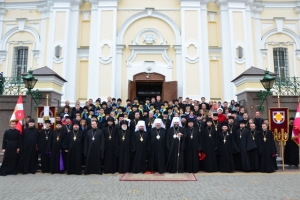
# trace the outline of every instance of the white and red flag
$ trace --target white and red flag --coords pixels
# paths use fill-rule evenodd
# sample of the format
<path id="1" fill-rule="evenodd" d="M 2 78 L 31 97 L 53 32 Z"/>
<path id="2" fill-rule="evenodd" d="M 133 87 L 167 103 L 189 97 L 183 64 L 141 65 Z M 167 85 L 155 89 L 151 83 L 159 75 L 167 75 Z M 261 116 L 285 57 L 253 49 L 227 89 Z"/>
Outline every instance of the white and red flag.
<path id="1" fill-rule="evenodd" d="M 296 142 L 299 147 L 300 145 L 300 103 L 299 101 L 297 111 L 295 117 L 294 124 L 292 132 L 292 139 Z"/>
<path id="2" fill-rule="evenodd" d="M 16 121 L 16 129 L 20 131 L 21 135 L 22 133 L 22 121 L 24 118 L 24 113 L 22 97 L 21 94 L 18 99 L 18 101 L 16 105 L 13 113 L 11 117 L 10 121 Z"/>

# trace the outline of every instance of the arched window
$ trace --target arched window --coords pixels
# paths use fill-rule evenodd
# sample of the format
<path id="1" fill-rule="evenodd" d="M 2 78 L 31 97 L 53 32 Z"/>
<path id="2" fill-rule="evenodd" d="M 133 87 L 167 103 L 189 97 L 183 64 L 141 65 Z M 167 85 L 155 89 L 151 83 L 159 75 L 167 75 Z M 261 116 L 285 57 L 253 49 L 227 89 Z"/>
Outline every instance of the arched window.
<path id="1" fill-rule="evenodd" d="M 281 80 L 281 81 L 285 81 L 285 78 L 289 77 L 289 70 L 288 59 L 288 55 L 287 48 L 274 48 L 273 51 L 274 63 L 274 67 L 275 73 L 277 73 Z"/>
<path id="2" fill-rule="evenodd" d="M 28 72 L 27 71 L 27 67 L 28 55 L 28 47 L 15 47 L 14 49 L 14 53 L 13 70 L 13 77 L 15 77 L 20 78 L 22 73 Z"/>

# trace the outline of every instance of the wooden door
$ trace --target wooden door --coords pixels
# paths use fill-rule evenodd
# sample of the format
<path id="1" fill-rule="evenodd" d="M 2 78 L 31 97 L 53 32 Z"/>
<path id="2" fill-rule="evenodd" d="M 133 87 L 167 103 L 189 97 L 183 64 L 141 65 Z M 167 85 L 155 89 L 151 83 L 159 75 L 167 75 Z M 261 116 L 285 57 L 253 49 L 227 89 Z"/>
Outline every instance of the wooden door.
<path id="1" fill-rule="evenodd" d="M 177 99 L 178 98 L 177 93 L 177 81 L 171 81 L 169 82 L 163 82 L 162 87 L 162 100 L 165 101 L 169 101 L 175 99 Z"/>
<path id="2" fill-rule="evenodd" d="M 131 100 L 133 102 L 134 97 L 135 99 L 136 93 L 136 82 L 129 80 L 128 81 L 128 96 L 127 98 Z"/>

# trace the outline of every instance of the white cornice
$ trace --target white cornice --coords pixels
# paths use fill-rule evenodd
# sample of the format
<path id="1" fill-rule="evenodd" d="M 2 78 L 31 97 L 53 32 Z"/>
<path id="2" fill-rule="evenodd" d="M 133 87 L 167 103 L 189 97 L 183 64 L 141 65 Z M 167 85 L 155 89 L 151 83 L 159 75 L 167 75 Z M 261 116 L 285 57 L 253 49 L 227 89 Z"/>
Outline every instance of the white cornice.
<path id="1" fill-rule="evenodd" d="M 235 85 L 237 87 L 245 83 L 252 83 L 256 82 L 254 83 L 260 82 L 260 81 L 263 77 L 263 75 L 259 76 L 243 76 L 233 82 Z"/>
<path id="2" fill-rule="evenodd" d="M 263 88 L 259 89 L 255 88 L 245 88 L 244 90 L 235 94 L 237 96 L 244 93 L 249 92 L 258 92 L 262 90 L 263 90 Z"/>
<path id="3" fill-rule="evenodd" d="M 36 75 L 35 74 L 35 78 L 39 79 L 38 80 L 38 83 L 43 83 L 47 82 L 47 83 L 51 82 L 56 84 L 62 87 L 63 86 L 65 82 L 62 80 L 53 75 L 42 76 Z"/>

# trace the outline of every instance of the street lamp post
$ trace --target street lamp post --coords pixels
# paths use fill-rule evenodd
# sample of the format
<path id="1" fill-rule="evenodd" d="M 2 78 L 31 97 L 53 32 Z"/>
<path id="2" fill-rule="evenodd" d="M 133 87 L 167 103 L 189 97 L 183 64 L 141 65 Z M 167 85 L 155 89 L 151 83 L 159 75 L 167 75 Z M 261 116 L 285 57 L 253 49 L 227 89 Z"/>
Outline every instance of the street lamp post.
<path id="1" fill-rule="evenodd" d="M 42 96 L 40 92 L 36 89 L 37 90 L 32 90 L 37 82 L 39 80 L 35 78 L 32 73 L 34 72 L 31 70 L 29 70 L 27 75 L 24 77 L 22 77 L 22 78 L 24 82 L 26 90 L 27 88 L 27 93 L 25 94 L 31 95 L 31 96 L 35 103 L 35 109 L 36 109 L 39 103 L 39 98 Z"/>
<path id="2" fill-rule="evenodd" d="M 260 104 L 261 105 L 257 106 L 257 110 L 261 112 L 265 111 L 264 110 L 264 108 L 263 104 L 267 96 L 272 95 L 272 92 L 270 91 L 273 87 L 275 80 L 277 78 L 270 76 L 269 71 L 266 70 L 265 73 L 265 75 L 262 80 L 260 80 L 261 83 L 265 89 L 264 91 L 262 90 L 257 94 L 257 98 L 258 96 L 260 100 Z"/>

